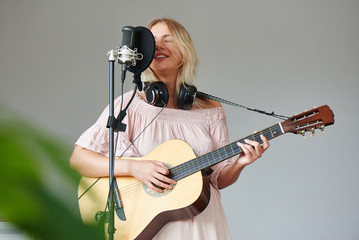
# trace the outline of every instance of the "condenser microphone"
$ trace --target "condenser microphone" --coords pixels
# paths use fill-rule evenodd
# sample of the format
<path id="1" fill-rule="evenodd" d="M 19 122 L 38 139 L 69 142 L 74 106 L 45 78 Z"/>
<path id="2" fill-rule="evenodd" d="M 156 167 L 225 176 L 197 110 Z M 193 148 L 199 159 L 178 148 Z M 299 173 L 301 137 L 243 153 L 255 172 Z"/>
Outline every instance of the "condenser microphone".
<path id="1" fill-rule="evenodd" d="M 155 41 L 153 36 L 151 32 L 148 28 L 140 26 L 134 27 L 126 26 L 122 28 L 123 35 L 121 47 L 118 47 L 116 51 L 117 55 L 117 59 L 118 63 L 122 65 L 122 81 L 124 81 L 127 70 L 134 74 L 134 80 L 133 82 L 137 85 L 139 90 L 142 91 L 142 84 L 140 75 L 144 70 L 148 68 L 152 61 L 154 56 L 155 50 Z"/>
<path id="2" fill-rule="evenodd" d="M 135 27 L 136 32 L 136 36 L 134 42 L 134 47 L 138 52 L 141 56 L 142 58 L 134 65 L 129 66 L 128 70 L 134 74 L 134 81 L 133 81 L 138 87 L 139 91 L 142 91 L 141 73 L 149 67 L 154 57 L 155 51 L 155 41 L 154 37 L 152 33 L 148 28 L 140 26 Z"/>
<path id="3" fill-rule="evenodd" d="M 122 43 L 119 51 L 119 55 L 118 60 L 120 64 L 126 65 L 126 68 L 132 64 L 134 55 L 134 50 L 133 50 L 135 38 L 135 28 L 131 26 L 124 26 L 122 30 L 123 35 L 122 38 Z"/>

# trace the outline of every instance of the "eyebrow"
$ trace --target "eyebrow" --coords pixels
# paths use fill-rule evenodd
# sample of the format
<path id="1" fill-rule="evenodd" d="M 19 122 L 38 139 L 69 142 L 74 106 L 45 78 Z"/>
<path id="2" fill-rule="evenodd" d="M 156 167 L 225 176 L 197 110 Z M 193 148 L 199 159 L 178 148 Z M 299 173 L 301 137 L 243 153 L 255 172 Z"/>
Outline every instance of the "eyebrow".
<path id="1" fill-rule="evenodd" d="M 171 37 L 171 34 L 166 34 L 161 37 L 162 38 L 166 38 Z M 155 37 L 155 39 L 158 39 L 158 37 Z"/>

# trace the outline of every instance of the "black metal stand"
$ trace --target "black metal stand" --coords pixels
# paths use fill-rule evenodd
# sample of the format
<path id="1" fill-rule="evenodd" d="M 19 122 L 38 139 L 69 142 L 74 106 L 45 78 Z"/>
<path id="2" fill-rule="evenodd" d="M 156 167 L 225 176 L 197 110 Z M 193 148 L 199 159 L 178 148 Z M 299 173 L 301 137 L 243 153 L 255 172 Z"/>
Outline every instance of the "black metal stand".
<path id="1" fill-rule="evenodd" d="M 112 50 L 108 53 L 109 57 L 109 116 L 107 126 L 109 129 L 109 191 L 107 205 L 109 211 L 99 211 L 95 216 L 98 223 L 103 227 L 104 223 L 108 223 L 108 228 L 109 240 L 113 240 L 115 231 L 115 210 L 119 220 L 125 221 L 126 219 L 121 199 L 120 192 L 118 188 L 116 178 L 114 178 L 115 154 L 115 142 L 114 133 L 120 131 L 124 132 L 126 129 L 126 125 L 121 122 L 125 118 L 127 109 L 135 96 L 137 88 L 142 89 L 142 83 L 140 79 L 140 74 L 151 64 L 155 50 L 155 42 L 152 34 L 149 29 L 142 27 L 135 27 L 136 35 L 139 34 L 134 43 L 135 49 L 121 48 L 117 48 L 116 50 Z M 115 83 L 114 76 L 115 71 L 114 69 L 116 61 L 122 64 L 121 69 L 122 74 L 121 79 L 123 84 L 125 80 L 127 69 L 134 74 L 134 83 L 136 83 L 136 87 L 132 96 L 125 109 L 122 111 L 122 105 L 117 119 L 114 115 L 114 81 Z M 147 57 L 143 60 L 143 54 L 137 52 L 137 49 L 141 49 L 146 52 Z M 142 60 L 140 64 L 136 66 L 136 60 Z M 120 58 L 122 55 L 126 55 L 125 59 Z"/>
<path id="2" fill-rule="evenodd" d="M 119 190 L 117 186 L 116 178 L 114 178 L 115 152 L 115 144 L 114 133 L 120 131 L 125 131 L 127 125 L 121 123 L 125 116 L 126 116 L 126 112 L 121 109 L 118 120 L 114 115 L 114 80 L 114 68 L 117 57 L 113 50 L 109 52 L 109 115 L 108 119 L 107 128 L 109 128 L 109 190 L 107 203 L 108 211 L 101 211 L 96 214 L 96 219 L 101 228 L 104 229 L 103 227 L 105 223 L 108 223 L 108 228 L 109 240 L 113 240 L 115 231 L 115 210 L 118 217 L 122 220 L 126 220 L 120 197 Z M 124 80 L 127 67 L 123 63 L 122 70 L 122 80 Z"/>
<path id="3" fill-rule="evenodd" d="M 116 231 L 114 221 L 114 189 L 113 185 L 114 173 L 114 165 L 115 159 L 114 150 L 115 152 L 114 145 L 114 125 L 109 123 L 109 143 L 110 141 L 109 150 L 109 196 L 108 200 L 109 220 L 108 228 L 109 240 L 113 240 L 115 231 Z M 109 58 L 109 121 L 113 121 L 115 119 L 114 112 L 114 67 L 116 59 L 112 51 Z"/>

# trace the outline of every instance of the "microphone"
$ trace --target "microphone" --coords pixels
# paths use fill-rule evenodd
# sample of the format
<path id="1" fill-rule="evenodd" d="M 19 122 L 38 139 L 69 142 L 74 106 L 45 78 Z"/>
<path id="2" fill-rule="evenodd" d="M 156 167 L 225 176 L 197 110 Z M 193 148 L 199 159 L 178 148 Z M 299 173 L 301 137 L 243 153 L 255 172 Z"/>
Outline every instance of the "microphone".
<path id="1" fill-rule="evenodd" d="M 148 68 L 152 61 L 155 53 L 155 40 L 153 35 L 149 29 L 145 27 L 140 26 L 134 27 L 126 26 L 122 28 L 123 35 L 121 47 L 118 47 L 116 51 L 117 55 L 117 60 L 122 66 L 122 81 L 124 82 L 127 69 L 134 74 L 134 82 L 137 86 L 140 91 L 142 91 L 141 73 Z"/>
<path id="2" fill-rule="evenodd" d="M 119 63 L 124 64 L 126 64 L 126 67 L 132 64 L 133 60 L 133 58 L 134 50 L 132 50 L 134 46 L 135 36 L 135 28 L 131 26 L 125 26 L 124 28 L 123 26 L 122 33 L 123 33 L 122 42 L 121 46 L 119 50 L 119 58 L 118 56 Z"/>
<path id="3" fill-rule="evenodd" d="M 154 57 L 155 51 L 155 41 L 154 37 L 152 33 L 148 28 L 140 26 L 137 26 L 135 29 L 136 36 L 134 42 L 134 48 L 141 54 L 142 58 L 134 65 L 129 66 L 128 70 L 134 74 L 134 79 L 133 84 L 134 82 L 137 86 L 139 91 L 142 91 L 143 87 L 143 85 L 141 79 L 141 73 L 148 68 L 152 61 Z"/>

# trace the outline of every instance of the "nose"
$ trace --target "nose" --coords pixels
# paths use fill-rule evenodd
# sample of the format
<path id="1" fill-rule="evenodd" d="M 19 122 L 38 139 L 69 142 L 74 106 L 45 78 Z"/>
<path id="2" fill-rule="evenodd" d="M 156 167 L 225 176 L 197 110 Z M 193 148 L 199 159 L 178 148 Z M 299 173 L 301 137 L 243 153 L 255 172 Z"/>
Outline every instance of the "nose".
<path id="1" fill-rule="evenodd" d="M 160 40 L 156 40 L 156 50 L 161 49 L 165 48 L 164 47 L 163 42 Z"/>

